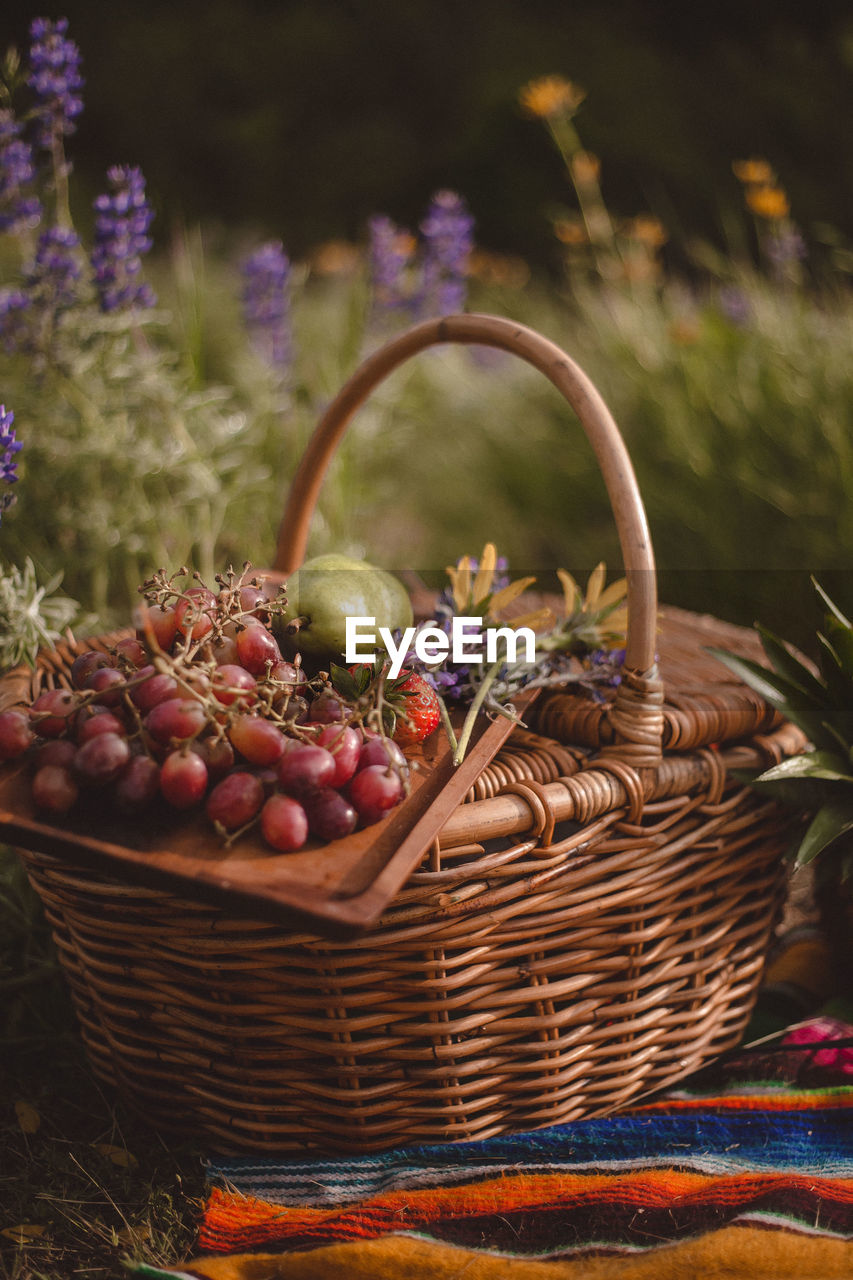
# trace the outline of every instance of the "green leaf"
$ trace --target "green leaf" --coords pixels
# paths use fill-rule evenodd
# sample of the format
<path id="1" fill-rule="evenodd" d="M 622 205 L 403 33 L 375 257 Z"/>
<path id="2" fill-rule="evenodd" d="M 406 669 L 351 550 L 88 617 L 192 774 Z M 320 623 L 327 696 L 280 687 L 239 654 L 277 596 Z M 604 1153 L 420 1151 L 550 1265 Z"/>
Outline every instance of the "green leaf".
<path id="1" fill-rule="evenodd" d="M 853 625 L 833 602 L 814 577 L 810 578 L 813 587 L 822 601 L 829 610 L 832 616 L 844 627 L 848 630 L 853 630 Z"/>
<path id="2" fill-rule="evenodd" d="M 813 818 L 802 839 L 797 855 L 797 864 L 802 865 L 810 863 L 824 850 L 853 828 L 853 792 L 845 799 L 831 800 L 825 803 Z"/>
<path id="3" fill-rule="evenodd" d="M 790 779 L 820 779 L 830 781 L 853 783 L 853 776 L 847 771 L 847 762 L 844 757 L 828 751 L 813 751 L 792 757 L 771 768 L 756 779 L 757 783 Z"/>
<path id="4" fill-rule="evenodd" d="M 766 654 L 777 673 L 789 680 L 804 692 L 818 699 L 825 697 L 825 689 L 813 673 L 795 655 L 787 643 L 759 624 L 755 629 L 759 636 Z"/>
<path id="5" fill-rule="evenodd" d="M 356 700 L 363 689 L 359 689 L 359 681 L 349 670 L 335 663 L 330 663 L 330 675 L 334 689 L 348 700 Z"/>
<path id="6" fill-rule="evenodd" d="M 825 702 L 806 693 L 797 685 L 779 673 L 770 670 L 753 661 L 714 647 L 707 647 L 706 651 L 713 655 L 785 717 L 799 726 L 810 740 L 818 746 L 825 739 Z"/>
<path id="7" fill-rule="evenodd" d="M 817 631 L 817 642 L 821 647 L 821 670 L 825 677 L 827 688 L 833 698 L 843 698 L 848 705 L 853 698 L 853 636 L 836 622 L 833 618 L 827 618 L 829 637 Z"/>
<path id="8" fill-rule="evenodd" d="M 838 783 L 819 778 L 801 776 L 788 778 L 741 778 L 759 791 L 768 795 L 791 808 L 803 812 L 813 812 L 820 808 L 838 794 Z M 734 771 L 736 777 L 742 772 Z"/>

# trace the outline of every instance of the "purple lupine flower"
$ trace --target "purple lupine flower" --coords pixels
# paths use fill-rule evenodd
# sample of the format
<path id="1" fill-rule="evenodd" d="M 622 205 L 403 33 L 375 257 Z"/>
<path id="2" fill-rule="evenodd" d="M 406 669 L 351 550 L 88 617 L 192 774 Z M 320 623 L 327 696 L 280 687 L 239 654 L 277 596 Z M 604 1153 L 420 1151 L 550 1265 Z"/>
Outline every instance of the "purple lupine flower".
<path id="1" fill-rule="evenodd" d="M 422 309 L 425 314 L 444 315 L 463 310 L 467 295 L 467 278 L 468 264 L 473 245 L 473 232 L 474 220 L 461 196 L 449 190 L 441 190 L 434 195 L 420 229 L 425 241 Z"/>
<path id="2" fill-rule="evenodd" d="M 257 249 L 244 261 L 242 271 L 244 284 L 242 297 L 245 322 L 253 348 L 272 368 L 285 371 L 290 362 L 292 346 L 289 285 L 291 272 L 291 265 L 280 241 L 269 241 Z"/>
<path id="3" fill-rule="evenodd" d="M 14 415 L 11 410 L 7 411 L 4 404 L 0 404 L 0 483 L 8 487 L 16 482 L 18 478 L 16 455 L 22 447 L 22 443 L 16 439 L 13 423 Z M 14 498 L 11 493 L 3 492 L 0 496 L 0 515 L 12 505 Z"/>
<path id="4" fill-rule="evenodd" d="M 107 313 L 120 309 L 153 306 L 156 300 L 150 286 L 139 279 L 143 256 L 151 247 L 152 242 L 147 232 L 154 217 L 145 193 L 145 181 L 139 167 L 115 166 L 108 170 L 107 177 L 111 190 L 97 197 L 93 205 L 95 212 L 94 241 L 91 257 L 95 285 L 101 310 Z"/>
<path id="5" fill-rule="evenodd" d="M 27 80 L 36 98 L 35 114 L 39 124 L 38 143 L 49 150 L 54 140 L 72 133 L 76 127 L 74 121 L 83 109 L 82 99 L 79 95 L 84 83 L 80 70 L 80 53 L 76 44 L 67 38 L 68 20 L 63 18 L 54 23 L 44 18 L 35 18 L 31 25 L 30 72 Z"/>
<path id="6" fill-rule="evenodd" d="M 389 314 L 411 305 L 412 301 L 411 291 L 408 287 L 407 280 L 416 249 L 414 237 L 408 232 L 396 225 L 389 217 L 379 214 L 372 217 L 368 222 L 370 275 L 374 312 Z"/>
<path id="7" fill-rule="evenodd" d="M 36 226 L 41 217 L 41 204 L 34 195 L 27 196 L 24 191 L 34 178 L 35 172 L 32 151 L 28 143 L 21 138 L 21 126 L 10 109 L 4 107 L 0 112 L 0 231 L 15 233 Z"/>
<path id="8" fill-rule="evenodd" d="M 3 290 L 0 294 L 0 340 L 7 352 L 38 352 L 46 346 L 58 316 L 77 302 L 81 266 L 80 243 L 76 234 L 70 229 L 55 227 L 43 231 L 38 238 L 35 257 L 24 269 L 22 287 Z"/>
<path id="9" fill-rule="evenodd" d="M 77 299 L 77 283 L 81 274 L 80 243 L 75 231 L 60 227 L 53 227 L 42 232 L 38 240 L 35 258 L 25 273 L 26 291 L 42 312 L 50 312 L 55 316 L 58 312 L 73 306 Z"/>

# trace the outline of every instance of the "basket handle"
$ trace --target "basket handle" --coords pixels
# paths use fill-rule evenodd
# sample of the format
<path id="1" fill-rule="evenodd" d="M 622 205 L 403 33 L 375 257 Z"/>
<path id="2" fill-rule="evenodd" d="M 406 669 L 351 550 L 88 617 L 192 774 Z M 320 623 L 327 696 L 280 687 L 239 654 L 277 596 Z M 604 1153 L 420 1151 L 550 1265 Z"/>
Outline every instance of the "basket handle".
<path id="1" fill-rule="evenodd" d="M 628 626 L 624 675 L 609 713 L 614 740 L 600 751 L 640 769 L 655 768 L 661 759 L 663 692 L 655 661 L 657 594 L 655 563 L 645 511 L 631 461 L 616 423 L 591 380 L 562 349 L 536 332 L 509 319 L 489 315 L 461 314 L 425 321 L 392 340 L 367 358 L 345 383 L 316 426 L 292 482 L 279 533 L 274 569 L 285 577 L 297 569 L 305 558 L 310 522 L 328 466 L 351 418 L 376 386 L 401 363 L 422 350 L 440 343 L 482 344 L 513 353 L 540 371 L 555 385 L 578 415 L 601 469 L 617 527 L 627 582 Z"/>

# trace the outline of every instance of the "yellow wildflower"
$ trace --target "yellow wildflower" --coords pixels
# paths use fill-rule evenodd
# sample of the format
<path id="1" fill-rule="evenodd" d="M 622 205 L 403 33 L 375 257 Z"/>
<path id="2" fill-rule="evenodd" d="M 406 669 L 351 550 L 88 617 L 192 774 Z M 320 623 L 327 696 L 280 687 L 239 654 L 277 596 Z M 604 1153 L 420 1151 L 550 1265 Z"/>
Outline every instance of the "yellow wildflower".
<path id="1" fill-rule="evenodd" d="M 558 240 L 567 245 L 579 245 L 587 242 L 588 238 L 586 230 L 580 218 L 562 218 L 555 221 L 554 226 L 554 232 Z"/>
<path id="2" fill-rule="evenodd" d="M 633 240 L 638 241 L 647 246 L 654 249 L 662 247 L 669 239 L 665 229 L 659 219 L 651 215 L 638 215 L 629 222 L 626 229 L 627 235 Z"/>
<path id="3" fill-rule="evenodd" d="M 765 185 L 770 184 L 776 179 L 772 168 L 766 160 L 759 158 L 752 158 L 744 160 L 737 160 L 732 163 L 732 169 L 737 179 L 746 185 Z"/>
<path id="4" fill-rule="evenodd" d="M 747 189 L 745 197 L 749 209 L 759 217 L 769 220 L 780 220 L 788 215 L 790 207 L 786 193 L 781 187 L 769 185 L 760 185 Z"/>
<path id="5" fill-rule="evenodd" d="M 317 274 L 327 276 L 353 274 L 359 267 L 362 255 L 358 246 L 344 240 L 329 240 L 317 246 L 310 255 L 310 265 Z"/>
<path id="6" fill-rule="evenodd" d="M 490 285 L 522 288 L 530 279 L 530 268 L 522 256 L 508 255 L 481 250 L 475 250 L 470 257 L 468 265 L 468 274 Z"/>
<path id="7" fill-rule="evenodd" d="M 572 113 L 577 109 L 586 96 L 586 92 L 579 86 L 557 75 L 551 75 L 538 78 L 528 83 L 519 93 L 519 103 L 529 115 L 541 118 L 549 118 L 565 112 Z"/>
<path id="8" fill-rule="evenodd" d="M 394 250 L 399 253 L 401 257 L 410 257 L 414 255 L 417 249 L 417 240 L 411 233 L 402 231 L 394 237 Z"/>
<path id="9" fill-rule="evenodd" d="M 700 325 L 694 316 L 683 315 L 673 320 L 669 327 L 669 338 L 677 346 L 691 346 L 698 342 L 701 336 Z"/>
<path id="10" fill-rule="evenodd" d="M 572 575 L 564 569 L 558 569 L 557 574 L 563 588 L 564 602 L 564 617 L 558 629 L 543 641 L 545 649 L 563 649 L 568 642 L 577 641 L 592 649 L 602 647 L 619 647 L 624 645 L 627 628 L 627 584 L 624 577 L 605 587 L 606 567 L 602 561 L 591 573 L 584 592 Z"/>
<path id="11" fill-rule="evenodd" d="M 505 610 L 517 600 L 535 581 L 534 577 L 521 578 L 492 593 L 497 566 L 497 552 L 494 543 L 486 543 L 476 570 L 470 557 L 466 555 L 460 559 L 455 567 L 449 565 L 446 570 L 449 578 L 454 601 L 457 612 L 462 615 L 499 621 L 506 620 Z M 511 615 L 511 622 L 515 628 L 526 626 L 536 629 L 553 621 L 551 610 L 545 606 L 522 615 Z"/>

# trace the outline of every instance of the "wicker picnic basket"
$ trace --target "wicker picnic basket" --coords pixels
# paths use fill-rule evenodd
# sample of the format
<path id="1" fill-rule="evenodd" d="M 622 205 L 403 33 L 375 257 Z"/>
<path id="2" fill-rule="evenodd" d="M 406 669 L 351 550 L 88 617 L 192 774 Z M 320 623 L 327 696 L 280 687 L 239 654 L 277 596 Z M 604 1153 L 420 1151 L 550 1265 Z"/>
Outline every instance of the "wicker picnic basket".
<path id="1" fill-rule="evenodd" d="M 357 370 L 320 422 L 292 486 L 275 567 L 285 575 L 300 563 L 323 474 L 348 421 L 375 385 L 403 360 L 435 342 L 485 343 L 523 357 L 553 381 L 577 413 L 596 453 L 612 503 L 628 580 L 629 626 L 625 678 L 606 705 L 563 692 L 543 695 L 528 728 L 517 730 L 448 819 L 424 860 L 377 922 L 356 937 L 335 938 L 107 875 L 85 861 L 20 851 L 52 924 L 93 1070 L 164 1132 L 195 1135 L 221 1152 L 373 1151 L 411 1142 L 475 1139 L 603 1114 L 675 1081 L 738 1042 L 751 1010 L 785 892 L 783 852 L 791 837 L 789 816 L 733 778 L 732 766 L 759 767 L 801 748 L 799 736 L 704 650 L 711 643 L 753 654 L 752 634 L 707 617 L 657 607 L 655 570 L 643 508 L 626 450 L 612 418 L 589 380 L 556 345 L 508 320 L 472 315 L 427 322 L 389 343 Z M 36 682 L 62 681 L 79 647 L 70 642 L 43 656 Z"/>

